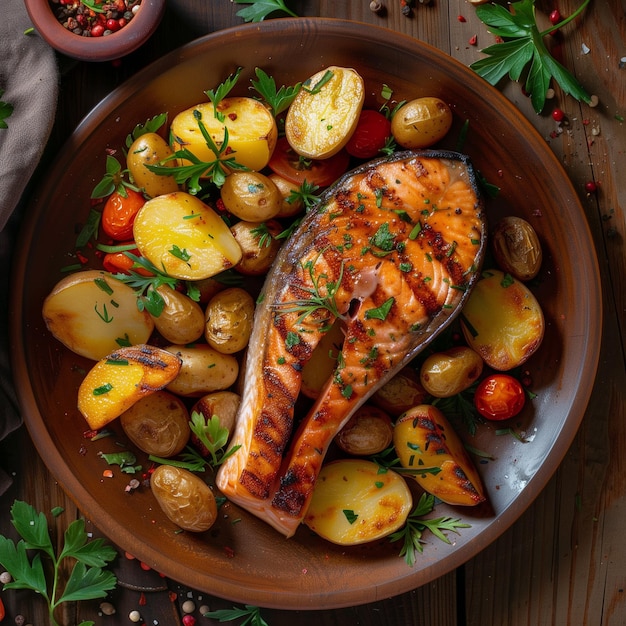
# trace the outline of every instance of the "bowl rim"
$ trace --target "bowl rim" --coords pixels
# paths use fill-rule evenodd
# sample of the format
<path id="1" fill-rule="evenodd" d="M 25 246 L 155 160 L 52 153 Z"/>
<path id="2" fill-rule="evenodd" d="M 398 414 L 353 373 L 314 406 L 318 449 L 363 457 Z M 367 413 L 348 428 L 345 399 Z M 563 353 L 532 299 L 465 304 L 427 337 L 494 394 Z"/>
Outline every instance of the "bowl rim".
<path id="1" fill-rule="evenodd" d="M 135 50 L 147 41 L 159 24 L 165 11 L 165 0 L 142 0 L 139 10 L 128 24 L 118 31 L 102 37 L 83 37 L 69 31 L 58 21 L 51 8 L 48 0 L 24 0 L 27 12 L 38 34 L 54 49 L 74 59 L 85 61 L 108 61 L 120 58 Z"/>
<path id="2" fill-rule="evenodd" d="M 527 137 L 543 149 L 555 172 L 559 172 L 577 208 L 578 237 L 592 243 L 585 260 L 593 279 L 589 286 L 587 307 L 584 311 L 588 334 L 583 341 L 585 345 L 585 370 L 595 375 L 582 378 L 570 408 L 576 419 L 568 419 L 541 465 L 541 472 L 532 476 L 532 498 L 522 492 L 507 508 L 498 514 L 495 532 L 487 533 L 483 531 L 440 561 L 421 570 L 418 576 L 407 571 L 407 576 L 362 588 L 339 589 L 322 597 L 313 590 L 309 598 L 303 599 L 300 594 L 283 593 L 278 602 L 261 589 L 242 588 L 228 579 L 221 587 L 213 592 L 223 598 L 283 609 L 302 609 L 337 608 L 370 602 L 411 590 L 451 571 L 469 560 L 494 541 L 517 520 L 544 488 L 562 461 L 578 430 L 590 397 L 599 361 L 602 313 L 599 269 L 593 241 L 580 200 L 561 163 L 534 127 L 505 96 L 478 77 L 471 74 L 465 65 L 429 44 L 379 26 L 333 18 L 282 18 L 255 24 L 244 24 L 205 35 L 163 56 L 126 81 L 96 105 L 79 124 L 59 154 L 68 158 L 73 143 L 89 135 L 116 103 L 125 102 L 146 82 L 157 77 L 161 68 L 186 61 L 200 49 L 224 37 L 256 37 L 279 33 L 286 27 L 295 26 L 305 35 L 321 29 L 324 34 L 359 39 L 373 34 L 383 39 L 393 37 L 394 45 L 407 50 L 425 52 L 454 71 L 463 73 L 477 87 L 486 91 L 508 118 L 516 120 Z M 54 442 L 45 427 L 32 431 L 31 415 L 37 415 L 38 411 L 33 389 L 23 392 L 29 381 L 27 365 L 19 344 L 25 331 L 21 325 L 22 290 L 26 280 L 24 259 L 18 263 L 11 313 L 11 335 L 14 345 L 14 374 L 21 390 L 20 401 L 31 436 L 42 457 L 54 448 Z M 82 512 L 96 523 L 106 512 L 97 500 L 83 488 L 79 480 L 65 465 L 56 463 L 57 478 Z M 148 563 L 158 562 L 160 553 L 156 547 L 139 545 L 133 535 L 121 522 L 114 520 L 109 532 L 120 546 L 135 546 L 138 558 Z M 36 211 L 31 211 L 20 232 L 20 240 L 27 243 L 36 223 L 37 216 L 45 209 L 39 205 Z M 165 575 L 193 586 L 198 584 L 185 575 L 183 563 L 160 569 Z M 61 158 L 46 175 L 49 185 L 51 173 L 62 170 L 65 158 Z"/>

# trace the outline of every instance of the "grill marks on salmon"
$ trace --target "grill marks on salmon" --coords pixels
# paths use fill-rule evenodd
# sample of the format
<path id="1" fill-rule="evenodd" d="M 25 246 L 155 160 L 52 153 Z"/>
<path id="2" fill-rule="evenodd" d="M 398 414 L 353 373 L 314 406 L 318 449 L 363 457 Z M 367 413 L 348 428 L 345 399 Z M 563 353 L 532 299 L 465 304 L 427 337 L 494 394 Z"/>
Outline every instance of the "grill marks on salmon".
<path id="1" fill-rule="evenodd" d="M 420 352 L 452 321 L 468 296 L 482 262 L 486 239 L 486 224 L 475 176 L 468 159 L 458 153 L 426 151 L 404 153 L 370 163 L 345 175 L 324 194 L 319 208 L 309 214 L 281 251 L 265 283 L 262 302 L 257 306 L 254 328 L 247 353 L 243 393 L 232 444 L 241 446 L 218 471 L 217 486 L 227 497 L 289 537 L 294 534 L 306 512 L 323 459 L 334 436 L 363 402 Z M 335 370 L 310 411 L 300 421 L 294 414 L 301 383 L 301 370 L 324 334 L 338 318 L 346 330 Z"/>

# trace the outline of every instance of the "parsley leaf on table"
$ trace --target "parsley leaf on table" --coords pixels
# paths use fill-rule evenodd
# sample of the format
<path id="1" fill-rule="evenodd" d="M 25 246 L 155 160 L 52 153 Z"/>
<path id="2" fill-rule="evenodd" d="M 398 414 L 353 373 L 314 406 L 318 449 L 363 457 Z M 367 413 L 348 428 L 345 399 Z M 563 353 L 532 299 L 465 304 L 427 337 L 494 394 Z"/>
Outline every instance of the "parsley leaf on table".
<path id="1" fill-rule="evenodd" d="M 0 564 L 11 574 L 12 580 L 4 585 L 4 589 L 18 589 L 31 590 L 43 597 L 47 603 L 51 625 L 56 626 L 54 615 L 56 609 L 61 603 L 102 598 L 115 587 L 117 580 L 113 573 L 103 568 L 117 556 L 116 550 L 101 539 L 88 540 L 84 519 L 74 520 L 65 531 L 61 552 L 57 557 L 48 529 L 47 517 L 25 502 L 15 500 L 12 506 L 11 511 L 13 525 L 21 537 L 17 543 L 6 537 L 0 535 Z M 68 580 L 63 590 L 58 587 L 58 573 L 68 557 L 73 563 Z M 44 565 L 44 559 L 51 561 L 54 573 L 51 588 L 48 587 Z M 37 552 L 30 559 L 29 551 Z M 84 622 L 81 626 L 85 626 L 94 622 Z"/>
<path id="2" fill-rule="evenodd" d="M 205 613 L 204 617 L 215 619 L 221 622 L 232 621 L 242 618 L 246 618 L 240 623 L 240 626 L 269 626 L 268 624 L 261 615 L 259 607 L 248 605 L 241 609 L 234 607 L 231 609 L 222 609 Z"/>
<path id="3" fill-rule="evenodd" d="M 8 126 L 5 120 L 13 113 L 14 108 L 12 104 L 0 100 L 0 129 L 7 129 Z M 0 98 L 4 94 L 4 90 L 0 89 Z"/>
<path id="4" fill-rule="evenodd" d="M 511 80 L 518 81 L 526 70 L 525 89 L 530 95 L 534 110 L 539 113 L 543 110 L 550 82 L 553 78 L 564 92 L 579 100 L 589 103 L 590 97 L 574 76 L 551 55 L 544 42 L 544 37 L 555 30 L 560 28 L 580 14 L 590 0 L 586 0 L 573 14 L 547 31 L 541 32 L 536 24 L 534 0 L 521 0 L 510 5 L 510 11 L 505 7 L 494 4 L 479 5 L 476 9 L 477 17 L 486 25 L 491 33 L 503 39 L 502 43 L 497 43 L 481 50 L 487 56 L 471 64 L 470 68 L 494 86 L 507 74 Z"/>
<path id="5" fill-rule="evenodd" d="M 263 20 L 271 14 L 277 11 L 281 11 L 293 17 L 298 17 L 295 13 L 288 8 L 283 0 L 233 0 L 238 4 L 248 4 L 251 5 L 238 11 L 236 15 L 242 18 L 247 22 L 259 22 Z"/>

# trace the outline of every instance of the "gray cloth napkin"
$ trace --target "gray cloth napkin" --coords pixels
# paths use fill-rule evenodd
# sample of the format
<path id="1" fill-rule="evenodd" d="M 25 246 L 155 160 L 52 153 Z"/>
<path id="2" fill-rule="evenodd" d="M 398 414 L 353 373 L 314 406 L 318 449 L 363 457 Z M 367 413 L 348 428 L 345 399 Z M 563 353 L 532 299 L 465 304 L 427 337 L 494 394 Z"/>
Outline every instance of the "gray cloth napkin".
<path id="1" fill-rule="evenodd" d="M 58 90 L 58 73 L 54 51 L 36 34 L 25 35 L 25 31 L 32 26 L 22 0 L 0 0 L 2 15 L 0 22 L 0 89 L 4 91 L 0 100 L 11 104 L 14 109 L 12 115 L 6 119 L 8 129 L 0 129 L 0 440 L 21 424 L 11 377 L 8 342 L 7 318 L 8 308 L 10 261 L 15 234 L 15 226 L 20 208 L 20 199 L 41 157 L 52 127 L 56 110 Z M 6 485 L 6 481 L 0 480 L 0 485 Z"/>

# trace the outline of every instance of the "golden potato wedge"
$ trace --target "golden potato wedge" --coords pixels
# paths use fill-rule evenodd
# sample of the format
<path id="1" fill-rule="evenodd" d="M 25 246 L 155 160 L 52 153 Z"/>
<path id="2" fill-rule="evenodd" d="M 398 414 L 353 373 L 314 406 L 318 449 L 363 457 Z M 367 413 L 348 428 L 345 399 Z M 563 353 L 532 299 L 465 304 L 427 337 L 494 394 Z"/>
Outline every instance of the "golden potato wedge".
<path id="1" fill-rule="evenodd" d="M 541 307 L 534 295 L 523 283 L 498 270 L 489 270 L 484 272 L 484 276 L 475 286 L 463 310 L 461 321 L 463 333 L 468 345 L 480 355 L 487 365 L 494 369 L 501 371 L 510 370 L 524 363 L 539 347 L 543 339 L 545 323 Z"/>
<path id="2" fill-rule="evenodd" d="M 180 398 L 164 390 L 159 390 L 145 396 L 138 400 L 135 404 L 120 415 L 120 424 L 127 437 L 141 450 L 148 454 L 166 458 L 177 455 L 184 449 L 189 439 L 191 432 L 189 424 L 190 418 L 188 409 Z"/>
<path id="3" fill-rule="evenodd" d="M 180 357 L 164 350 L 145 344 L 121 348 L 96 363 L 83 380 L 78 390 L 78 409 L 84 417 L 92 430 L 98 430 L 121 415 L 143 397 L 164 388 L 178 375 L 182 363 Z"/>
<path id="4" fill-rule="evenodd" d="M 173 151 L 169 144 L 159 135 L 155 133 L 144 133 L 133 142 L 128 151 L 127 158 L 127 167 L 136 185 L 144 191 L 148 196 L 153 197 L 178 191 L 179 187 L 172 175 L 166 176 L 155 173 L 148 169 L 147 165 L 162 165 L 170 168 L 176 166 L 176 160 L 167 158 L 173 156 Z"/>
<path id="5" fill-rule="evenodd" d="M 267 165 L 277 143 L 278 131 L 273 114 L 260 102 L 250 97 L 226 97 L 217 105 L 218 117 L 214 114 L 214 108 L 211 102 L 202 103 L 183 111 L 174 117 L 171 126 L 171 132 L 174 138 L 174 146 L 176 150 L 186 148 L 203 162 L 213 162 L 218 157 L 207 144 L 200 129 L 198 116 L 206 128 L 216 146 L 220 148 L 224 139 L 224 130 L 228 129 L 228 153 L 220 157 L 234 157 L 235 161 L 251 170 L 259 171 Z M 184 165 L 189 163 L 181 158 L 180 164 Z"/>
<path id="6" fill-rule="evenodd" d="M 237 360 L 234 356 L 221 353 L 205 344 L 185 345 L 169 345 L 164 348 L 179 357 L 183 362 L 178 376 L 167 385 L 168 390 L 179 395 L 187 397 L 198 397 L 210 392 L 228 389 L 237 379 L 239 372 L 239 365 Z"/>
<path id="7" fill-rule="evenodd" d="M 133 227 L 134 238 L 139 251 L 158 268 L 173 277 L 184 280 L 201 280 L 215 275 L 237 264 L 241 258 L 241 249 L 226 224 L 214 210 L 193 195 L 183 192 L 176 192 L 159 196 L 147 201 L 137 214 Z"/>
<path id="8" fill-rule="evenodd" d="M 204 329 L 204 313 L 200 305 L 185 294 L 175 290 L 167 285 L 160 285 L 157 290 L 164 302 L 164 307 L 159 316 L 153 316 L 154 324 L 156 329 L 166 341 L 176 344 L 185 344 L 192 343 L 202 336 Z"/>
<path id="9" fill-rule="evenodd" d="M 390 470 L 380 473 L 380 466 L 374 462 L 362 459 L 344 459 L 331 462 L 323 466 L 317 480 L 311 502 L 304 520 L 305 524 L 318 535 L 333 543 L 341 545 L 354 545 L 374 541 L 395 532 L 404 524 L 412 506 L 412 496 L 407 484 L 401 476 Z"/>
<path id="10" fill-rule="evenodd" d="M 136 292 L 128 285 L 116 279 L 109 272 L 94 270 L 84 270 L 68 276 L 57 283 L 43 303 L 42 314 L 47 327 L 56 339 L 75 353 L 93 360 L 98 360 L 124 345 L 146 343 L 155 327 L 149 313 L 138 309 Z"/>
<path id="11" fill-rule="evenodd" d="M 300 155 L 314 159 L 323 159 L 328 158 L 339 152 L 344 147 L 355 130 L 364 101 L 365 92 L 363 79 L 354 69 L 331 66 L 316 73 L 306 81 L 289 108 L 285 122 L 285 134 L 290 145 Z"/>
<path id="12" fill-rule="evenodd" d="M 432 405 L 419 405 L 400 416 L 395 425 L 393 439 L 395 451 L 403 468 L 415 471 L 412 476 L 423 489 L 448 504 L 471 506 L 478 504 L 486 499 L 481 479 L 461 440 L 441 411 Z"/>

